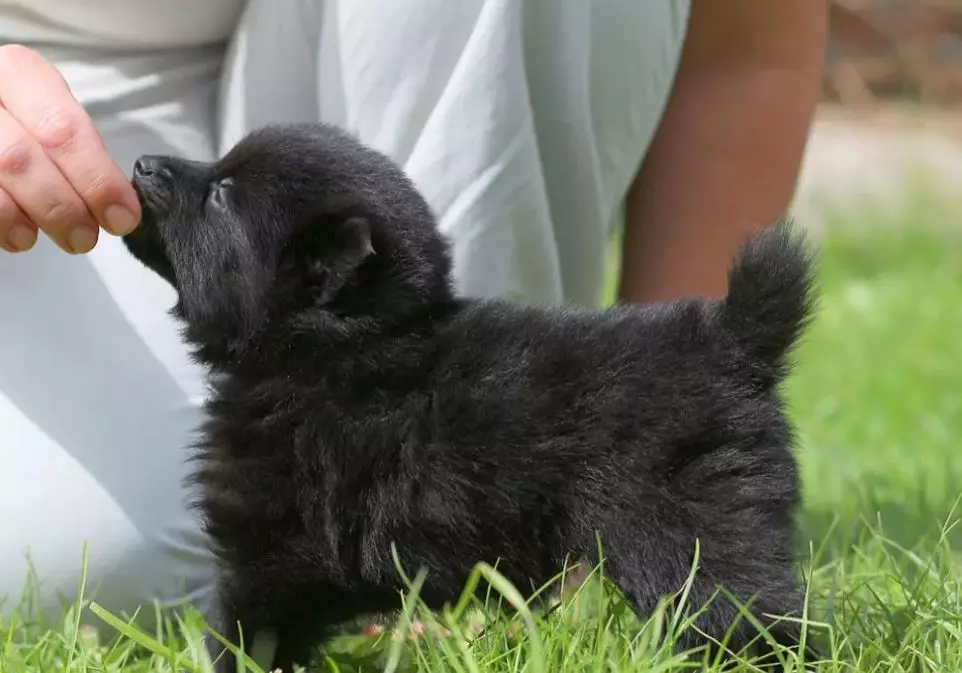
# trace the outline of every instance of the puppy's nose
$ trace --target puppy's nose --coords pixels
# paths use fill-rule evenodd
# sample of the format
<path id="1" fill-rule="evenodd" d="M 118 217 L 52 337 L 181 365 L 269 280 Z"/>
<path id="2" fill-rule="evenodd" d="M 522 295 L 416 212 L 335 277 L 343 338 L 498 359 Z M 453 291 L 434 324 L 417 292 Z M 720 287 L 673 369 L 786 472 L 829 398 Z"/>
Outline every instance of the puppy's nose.
<path id="1" fill-rule="evenodd" d="M 135 162 L 133 168 L 134 178 L 141 179 L 159 177 L 170 179 L 172 175 L 166 158 L 161 156 L 151 155 L 145 155 L 138 158 Z"/>

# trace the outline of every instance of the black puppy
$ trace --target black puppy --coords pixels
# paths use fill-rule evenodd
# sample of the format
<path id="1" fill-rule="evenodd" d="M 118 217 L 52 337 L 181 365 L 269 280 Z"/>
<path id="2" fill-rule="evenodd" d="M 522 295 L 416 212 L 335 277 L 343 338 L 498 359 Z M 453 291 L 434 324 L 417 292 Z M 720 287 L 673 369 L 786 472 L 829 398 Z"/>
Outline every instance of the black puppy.
<path id="1" fill-rule="evenodd" d="M 463 300 L 452 293 L 448 251 L 427 205 L 399 167 L 328 125 L 265 128 L 247 137 L 219 162 L 201 163 L 166 157 L 141 157 L 133 180 L 144 207 L 143 225 L 125 240 L 132 254 L 175 286 L 186 338 L 213 375 L 213 390 L 199 451 L 196 477 L 206 526 L 223 566 L 215 627 L 236 642 L 240 623 L 248 644 L 257 629 L 276 627 L 280 644 L 273 665 L 286 671 L 307 660 L 333 626 L 360 615 L 397 608 L 400 583 L 390 552 L 393 543 L 406 570 L 430 569 L 422 598 L 435 607 L 457 596 L 477 561 L 493 563 L 522 590 L 549 581 L 569 556 L 596 561 L 599 537 L 608 573 L 644 617 L 662 597 L 682 590 L 699 544 L 700 564 L 688 602 L 700 609 L 721 587 L 747 603 L 777 641 L 792 645 L 799 639 L 799 624 L 775 616 L 801 615 L 804 601 L 793 563 L 793 512 L 800 496 L 790 426 L 776 388 L 787 372 L 786 358 L 811 313 L 811 264 L 802 244 L 783 223 L 751 239 L 732 268 L 728 298 L 593 310 L 527 308 L 502 301 Z M 709 637 L 723 639 L 740 613 L 729 599 L 718 595 L 696 624 Z M 759 635 L 741 618 L 728 644 L 739 649 Z M 233 657 L 223 656 L 219 671 L 233 670 Z M 704 642 L 689 630 L 685 645 Z"/>

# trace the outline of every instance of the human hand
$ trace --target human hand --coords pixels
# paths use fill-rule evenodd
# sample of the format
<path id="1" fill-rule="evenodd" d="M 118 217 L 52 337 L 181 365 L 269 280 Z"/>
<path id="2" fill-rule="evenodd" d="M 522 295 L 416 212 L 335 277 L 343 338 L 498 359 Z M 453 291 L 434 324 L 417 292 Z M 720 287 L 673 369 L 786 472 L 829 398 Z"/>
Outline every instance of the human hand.
<path id="1" fill-rule="evenodd" d="M 55 67 L 35 51 L 20 45 L 0 45 L 0 247 L 10 252 L 24 251 L 34 247 L 40 229 L 67 252 L 78 254 L 89 252 L 97 243 L 100 227 L 116 235 L 128 234 L 140 222 L 141 212 L 137 197 L 126 175 L 112 160 L 90 117 L 72 95 L 67 84 Z"/>

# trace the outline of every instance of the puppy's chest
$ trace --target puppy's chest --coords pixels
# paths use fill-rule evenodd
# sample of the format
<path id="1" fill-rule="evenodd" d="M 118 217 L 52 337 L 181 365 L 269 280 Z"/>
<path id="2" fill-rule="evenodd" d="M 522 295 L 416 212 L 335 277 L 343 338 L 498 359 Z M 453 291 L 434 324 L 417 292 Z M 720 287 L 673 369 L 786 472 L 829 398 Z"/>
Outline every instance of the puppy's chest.
<path id="1" fill-rule="evenodd" d="M 273 525 L 284 519 L 290 525 L 296 520 L 305 525 L 320 518 L 329 510 L 331 501 L 353 497 L 371 478 L 397 459 L 400 447 L 413 441 L 408 411 L 393 405 L 370 404 L 350 405 L 328 393 L 274 385 L 238 391 L 236 385 L 211 400 L 201 446 L 202 481 L 208 493 L 236 494 L 238 502 L 258 504 L 271 514 Z"/>
<path id="2" fill-rule="evenodd" d="M 223 486 L 241 490 L 285 487 L 289 489 L 296 487 L 298 481 L 319 468 L 320 453 L 317 449 L 317 416 L 307 412 L 301 397 L 294 392 L 253 391 L 246 395 L 224 395 L 213 398 L 209 405 L 208 416 L 203 435 L 202 460 L 223 475 Z"/>

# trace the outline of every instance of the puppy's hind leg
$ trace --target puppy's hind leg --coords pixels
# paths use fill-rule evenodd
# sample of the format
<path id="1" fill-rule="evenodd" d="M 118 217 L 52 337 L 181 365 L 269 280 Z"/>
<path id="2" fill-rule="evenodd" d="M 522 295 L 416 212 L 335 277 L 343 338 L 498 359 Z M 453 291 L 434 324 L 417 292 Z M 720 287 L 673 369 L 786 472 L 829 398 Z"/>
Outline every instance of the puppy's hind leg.
<path id="1" fill-rule="evenodd" d="M 689 512 L 665 495 L 649 493 L 644 500 L 631 507 L 606 512 L 600 532 L 606 575 L 616 583 L 632 603 L 641 619 L 647 619 L 663 598 L 670 598 L 670 606 L 696 618 L 676 636 L 677 647 L 687 650 L 715 642 L 724 643 L 728 650 L 739 652 L 751 644 L 753 650 L 770 651 L 771 647 L 743 613 L 736 601 L 746 605 L 778 643 L 791 646 L 798 643 L 799 623 L 786 620 L 777 621 L 764 615 L 800 617 L 804 600 L 794 576 L 790 553 L 770 535 L 757 528 L 730 530 L 727 535 L 698 525 Z"/>
<path id="2" fill-rule="evenodd" d="M 693 649 L 708 644 L 712 638 L 723 639 L 728 629 L 738 617 L 738 609 L 723 596 L 716 595 L 713 583 L 697 570 L 687 591 L 685 606 L 680 603 L 691 575 L 694 545 L 691 552 L 685 553 L 682 539 L 627 539 L 624 530 L 618 536 L 608 535 L 602 539 L 605 559 L 604 573 L 621 589 L 641 620 L 647 620 L 663 599 L 670 599 L 669 604 L 675 609 L 683 608 L 690 613 L 702 610 L 702 615 L 696 621 L 697 626 L 709 636 L 708 641 L 692 628 L 685 628 L 674 635 L 677 651 Z"/>

